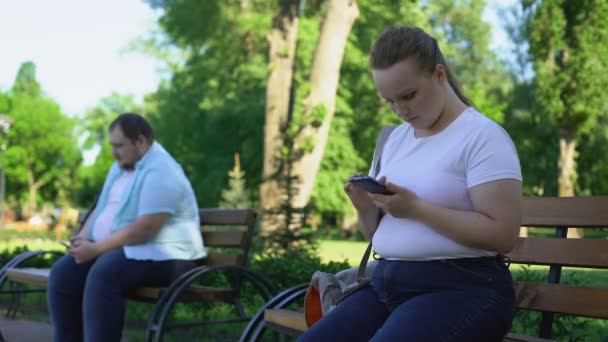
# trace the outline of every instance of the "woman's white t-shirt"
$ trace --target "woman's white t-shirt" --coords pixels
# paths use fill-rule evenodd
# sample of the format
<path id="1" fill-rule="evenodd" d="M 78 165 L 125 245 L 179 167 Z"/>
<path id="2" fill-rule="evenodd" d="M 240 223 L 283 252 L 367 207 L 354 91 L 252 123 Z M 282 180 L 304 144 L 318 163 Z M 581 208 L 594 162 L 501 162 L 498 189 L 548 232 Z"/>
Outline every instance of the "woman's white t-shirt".
<path id="1" fill-rule="evenodd" d="M 420 198 L 434 205 L 452 209 L 470 211 L 473 206 L 468 194 L 468 189 L 480 184 L 501 179 L 511 179 L 522 180 L 520 165 L 515 147 L 507 132 L 494 122 L 470 107 L 463 112 L 444 130 L 432 136 L 416 138 L 413 127 L 406 123 L 395 128 L 384 146 L 378 178 L 385 175 L 388 181 L 411 190 Z M 396 218 L 387 213 L 382 219 L 373 237 L 374 250 L 382 257 L 388 259 L 415 260 L 425 260 L 487 256 L 497 253 L 467 247 L 440 234 L 428 226 L 415 220 Z"/>

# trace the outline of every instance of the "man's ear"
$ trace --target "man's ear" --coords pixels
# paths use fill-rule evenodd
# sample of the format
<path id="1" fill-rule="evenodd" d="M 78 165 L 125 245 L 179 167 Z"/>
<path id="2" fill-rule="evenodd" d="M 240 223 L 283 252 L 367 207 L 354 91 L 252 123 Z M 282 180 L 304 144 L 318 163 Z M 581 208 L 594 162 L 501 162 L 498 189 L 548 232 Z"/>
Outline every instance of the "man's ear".
<path id="1" fill-rule="evenodd" d="M 142 148 L 147 145 L 147 139 L 144 135 L 140 134 L 137 136 L 136 143 L 136 144 L 138 148 Z"/>

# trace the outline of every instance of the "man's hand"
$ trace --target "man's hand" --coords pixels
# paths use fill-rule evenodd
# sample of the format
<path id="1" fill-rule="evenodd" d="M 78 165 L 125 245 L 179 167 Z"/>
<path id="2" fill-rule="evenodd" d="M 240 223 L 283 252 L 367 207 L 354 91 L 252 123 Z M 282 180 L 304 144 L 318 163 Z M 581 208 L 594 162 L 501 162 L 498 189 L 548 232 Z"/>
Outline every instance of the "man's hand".
<path id="1" fill-rule="evenodd" d="M 393 217 L 402 218 L 415 218 L 417 208 L 421 201 L 415 193 L 408 189 L 396 185 L 387 181 L 384 176 L 379 179 L 379 182 L 385 185 L 389 191 L 395 193 L 391 195 L 375 194 L 369 193 L 368 195 L 376 206 L 385 212 L 390 213 Z"/>
<path id="2" fill-rule="evenodd" d="M 98 244 L 94 243 L 82 238 L 75 237 L 71 239 L 71 245 L 68 251 L 69 254 L 74 257 L 76 263 L 80 264 L 89 262 L 99 256 L 102 252 Z"/>

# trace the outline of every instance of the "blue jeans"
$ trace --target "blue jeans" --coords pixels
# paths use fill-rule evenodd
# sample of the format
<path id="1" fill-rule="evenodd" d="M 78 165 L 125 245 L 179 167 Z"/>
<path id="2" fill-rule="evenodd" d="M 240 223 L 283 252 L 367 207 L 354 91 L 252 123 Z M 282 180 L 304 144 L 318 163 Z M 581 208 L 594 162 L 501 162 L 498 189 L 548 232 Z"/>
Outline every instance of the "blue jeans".
<path id="1" fill-rule="evenodd" d="M 167 286 L 181 274 L 195 266 L 194 261 L 184 260 L 150 261 L 126 259 L 122 247 L 103 254 L 93 261 L 83 264 L 76 264 L 72 256 L 66 255 L 61 258 L 52 266 L 47 291 L 48 306 L 53 329 L 54 341 L 58 342 L 89 341 L 120 342 L 124 319 L 124 296 L 128 291 L 141 286 Z"/>
<path id="2" fill-rule="evenodd" d="M 513 316 L 514 296 L 514 287 L 510 273 L 502 258 L 480 258 L 428 261 L 396 261 L 380 260 L 373 275 L 371 286 L 360 290 L 345 299 L 300 337 L 298 341 L 489 341 L 500 341 L 510 329 Z"/>

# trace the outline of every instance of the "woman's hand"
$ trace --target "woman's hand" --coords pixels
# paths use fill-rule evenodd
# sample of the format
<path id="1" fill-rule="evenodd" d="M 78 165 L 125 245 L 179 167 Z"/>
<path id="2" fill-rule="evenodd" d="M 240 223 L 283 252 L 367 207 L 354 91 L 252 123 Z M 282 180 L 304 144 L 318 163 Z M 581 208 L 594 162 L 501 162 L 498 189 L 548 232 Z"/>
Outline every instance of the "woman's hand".
<path id="1" fill-rule="evenodd" d="M 384 176 L 379 179 L 379 182 L 385 185 L 388 190 L 395 194 L 387 195 L 368 193 L 368 196 L 377 207 L 397 218 L 415 218 L 418 207 L 421 203 L 421 201 L 415 193 L 408 189 L 396 185 L 387 181 Z"/>
<path id="2" fill-rule="evenodd" d="M 359 211 L 364 211 L 374 206 L 374 204 L 366 191 L 354 185 L 348 180 L 344 185 L 344 190 L 348 196 L 355 208 Z M 363 174 L 359 173 L 358 176 Z"/>
<path id="3" fill-rule="evenodd" d="M 356 186 L 350 182 L 347 182 L 344 186 L 344 190 L 350 199 L 357 211 L 359 224 L 358 227 L 361 232 L 366 239 L 371 240 L 378 226 L 380 217 L 381 217 L 382 213 L 374 203 L 367 192 L 361 188 Z"/>

